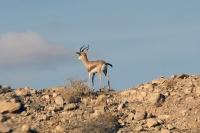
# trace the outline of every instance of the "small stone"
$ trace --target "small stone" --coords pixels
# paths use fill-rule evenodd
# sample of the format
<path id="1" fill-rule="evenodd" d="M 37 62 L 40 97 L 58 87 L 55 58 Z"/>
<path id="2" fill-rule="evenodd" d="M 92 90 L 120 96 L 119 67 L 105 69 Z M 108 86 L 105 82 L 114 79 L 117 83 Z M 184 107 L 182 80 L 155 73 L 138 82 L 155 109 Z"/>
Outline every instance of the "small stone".
<path id="1" fill-rule="evenodd" d="M 15 94 L 18 96 L 26 96 L 28 94 L 28 90 L 27 89 L 19 88 L 16 90 L 15 89 Z"/>
<path id="2" fill-rule="evenodd" d="M 158 124 L 157 120 L 153 119 L 148 119 L 147 122 L 147 124 L 149 128 L 157 126 Z"/>
<path id="3" fill-rule="evenodd" d="M 63 106 L 64 102 L 63 98 L 61 96 L 57 96 L 56 98 L 55 96 L 55 102 L 58 106 L 59 105 Z"/>
<path id="4" fill-rule="evenodd" d="M 174 129 L 174 126 L 170 124 L 169 125 L 168 123 L 167 128 L 170 130 Z"/>
<path id="5" fill-rule="evenodd" d="M 57 127 L 56 125 L 56 131 L 61 133 L 66 131 L 66 129 L 62 126 L 58 125 Z"/>
<path id="6" fill-rule="evenodd" d="M 118 110 L 122 110 L 120 109 L 124 108 L 125 105 L 122 103 L 118 106 Z"/>
<path id="7" fill-rule="evenodd" d="M 58 96 L 58 94 L 54 92 L 53 95 L 54 98 Z"/>
<path id="8" fill-rule="evenodd" d="M 0 101 L 0 105 L 1 109 L 0 107 L 0 113 L 10 112 L 11 113 L 19 110 L 21 106 L 21 103 L 17 102 L 17 103 L 10 102 Z"/>
<path id="9" fill-rule="evenodd" d="M 11 129 L 6 125 L 0 122 L 0 133 L 6 133 L 10 132 Z"/>
<path id="10" fill-rule="evenodd" d="M 182 79 L 187 78 L 190 76 L 186 74 L 181 74 L 177 76 L 178 79 Z"/>
<path id="11" fill-rule="evenodd" d="M 143 130 L 143 127 L 141 126 L 139 126 L 134 129 L 136 130 L 134 131 L 139 132 Z"/>
<path id="12" fill-rule="evenodd" d="M 73 110 L 77 108 L 76 104 L 72 104 L 74 103 L 70 104 L 67 104 L 64 108 L 65 111 Z"/>
<path id="13" fill-rule="evenodd" d="M 31 130 L 29 125 L 23 125 L 21 129 L 21 131 L 25 133 L 30 132 L 30 130 Z"/>
<path id="14" fill-rule="evenodd" d="M 49 95 L 43 95 L 45 96 L 41 97 L 47 100 L 51 99 L 50 98 Z"/>
<path id="15" fill-rule="evenodd" d="M 143 120 L 145 117 L 146 113 L 144 112 L 136 112 L 135 117 L 134 115 L 134 120 L 139 121 L 139 120 Z"/>
<path id="16" fill-rule="evenodd" d="M 31 102 L 30 107 L 37 110 L 41 109 L 41 106 L 36 102 Z"/>
<path id="17" fill-rule="evenodd" d="M 149 100 L 152 104 L 154 104 L 158 103 L 161 98 L 161 94 L 159 93 L 156 93 L 152 94 L 152 95 Z"/>
<path id="18" fill-rule="evenodd" d="M 199 94 L 200 94 L 200 86 L 196 87 L 196 93 Z"/>
<path id="19" fill-rule="evenodd" d="M 170 133 L 170 130 L 162 128 L 161 129 L 161 133 Z"/>

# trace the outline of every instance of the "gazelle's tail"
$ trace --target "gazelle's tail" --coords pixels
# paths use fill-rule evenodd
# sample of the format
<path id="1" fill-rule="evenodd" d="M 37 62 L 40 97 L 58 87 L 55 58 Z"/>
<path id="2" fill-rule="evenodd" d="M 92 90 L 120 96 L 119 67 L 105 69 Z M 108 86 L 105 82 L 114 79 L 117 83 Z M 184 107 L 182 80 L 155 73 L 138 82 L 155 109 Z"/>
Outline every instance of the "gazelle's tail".
<path id="1" fill-rule="evenodd" d="M 108 63 L 105 64 L 108 65 L 112 67 L 113 67 L 112 64 Z"/>

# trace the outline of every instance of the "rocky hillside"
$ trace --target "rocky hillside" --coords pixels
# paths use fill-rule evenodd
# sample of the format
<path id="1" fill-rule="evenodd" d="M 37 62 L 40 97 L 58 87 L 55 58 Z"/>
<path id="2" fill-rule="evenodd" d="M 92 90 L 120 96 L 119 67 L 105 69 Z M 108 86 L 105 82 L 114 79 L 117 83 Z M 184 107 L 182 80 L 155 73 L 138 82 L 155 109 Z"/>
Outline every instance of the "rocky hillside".
<path id="1" fill-rule="evenodd" d="M 147 83 L 138 85 L 137 87 L 125 90 L 121 92 L 108 91 L 104 90 L 103 92 L 91 92 L 87 94 L 78 95 L 77 93 L 72 93 L 72 90 L 77 92 L 76 88 L 56 87 L 40 90 L 35 90 L 28 87 L 15 89 L 11 89 L 8 85 L 0 89 L 0 133 L 20 133 L 24 132 L 35 133 L 116 133 L 134 133 L 138 132 L 145 133 L 196 133 L 200 132 L 200 76 L 182 74 L 178 76 L 174 75 L 169 78 L 162 77 Z"/>

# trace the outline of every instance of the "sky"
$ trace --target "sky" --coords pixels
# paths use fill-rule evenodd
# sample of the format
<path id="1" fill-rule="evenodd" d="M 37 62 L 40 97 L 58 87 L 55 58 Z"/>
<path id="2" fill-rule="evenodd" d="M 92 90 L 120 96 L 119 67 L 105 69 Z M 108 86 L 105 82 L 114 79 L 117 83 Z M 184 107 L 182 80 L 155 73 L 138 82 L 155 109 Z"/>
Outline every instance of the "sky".
<path id="1" fill-rule="evenodd" d="M 172 75 L 178 75 L 182 73 L 199 75 L 200 61 L 200 0 L 170 0 L 166 1 L 162 0 L 123 0 L 125 1 L 117 0 L 90 0 L 80 1 L 60 0 L 56 1 L 52 0 L 37 0 L 33 1 L 17 0 L 0 0 L 0 84 L 3 86 L 8 85 L 14 89 L 28 86 L 34 89 L 40 89 L 66 85 L 68 77 L 77 77 L 81 79 L 86 79 L 88 75 L 81 61 L 77 60 L 78 55 L 74 52 L 78 52 L 80 47 L 85 44 L 90 46 L 88 53 L 88 59 L 92 61 L 97 60 L 104 60 L 114 66 L 108 68 L 108 73 L 110 77 L 111 88 L 117 91 L 121 91 L 129 88 L 133 88 L 142 83 L 146 83 L 162 76 L 169 77 Z M 95 76 L 95 89 L 99 90 L 99 77 Z M 107 81 L 105 76 L 103 76 L 103 86 L 107 86 Z"/>

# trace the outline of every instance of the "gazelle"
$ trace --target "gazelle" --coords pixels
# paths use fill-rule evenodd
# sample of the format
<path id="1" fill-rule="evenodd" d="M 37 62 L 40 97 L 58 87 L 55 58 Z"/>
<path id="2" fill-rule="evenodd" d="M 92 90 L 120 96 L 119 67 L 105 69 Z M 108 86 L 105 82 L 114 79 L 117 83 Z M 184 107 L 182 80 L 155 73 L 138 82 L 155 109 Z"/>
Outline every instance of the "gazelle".
<path id="1" fill-rule="evenodd" d="M 80 51 L 79 52 L 75 52 L 80 56 L 78 56 L 78 60 L 82 60 L 83 63 L 88 73 L 88 86 L 90 89 L 90 77 L 92 73 L 92 80 L 93 90 L 94 88 L 94 78 L 96 73 L 98 73 L 98 75 L 100 79 L 100 90 L 102 87 L 102 77 L 101 73 L 103 70 L 103 72 L 107 78 L 108 82 L 108 88 L 110 91 L 110 78 L 108 74 L 107 73 L 107 67 L 108 65 L 112 67 L 113 66 L 109 63 L 104 62 L 106 61 L 101 60 L 93 61 L 89 61 L 87 57 L 87 56 L 86 52 L 87 53 L 89 49 L 89 44 L 88 46 L 84 48 L 84 44 L 80 49 Z"/>

